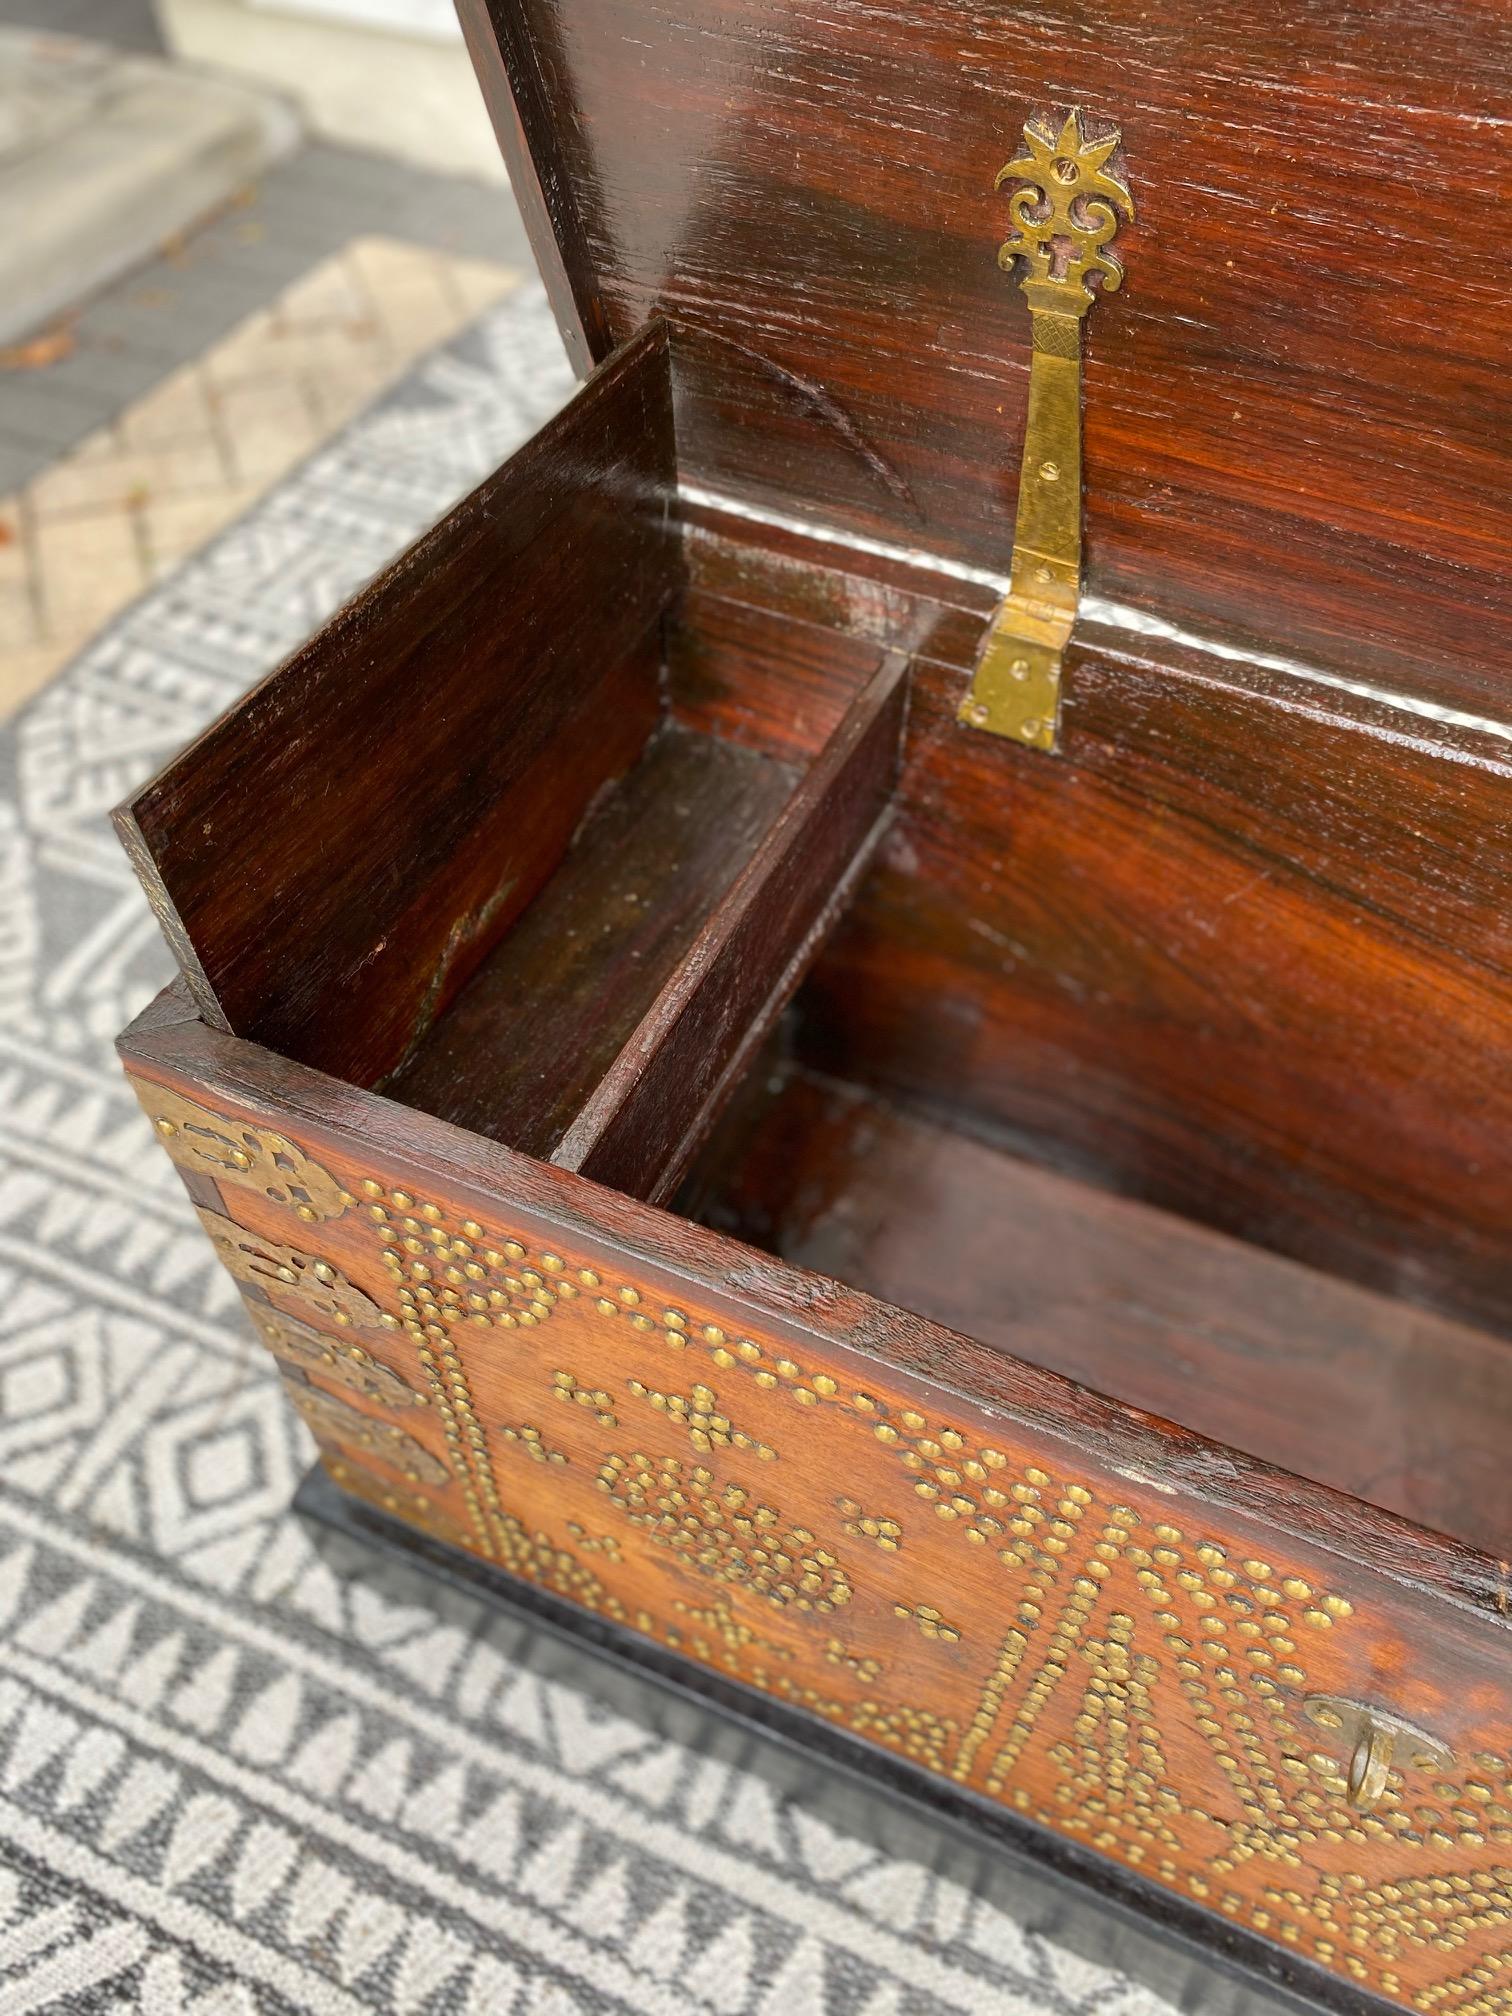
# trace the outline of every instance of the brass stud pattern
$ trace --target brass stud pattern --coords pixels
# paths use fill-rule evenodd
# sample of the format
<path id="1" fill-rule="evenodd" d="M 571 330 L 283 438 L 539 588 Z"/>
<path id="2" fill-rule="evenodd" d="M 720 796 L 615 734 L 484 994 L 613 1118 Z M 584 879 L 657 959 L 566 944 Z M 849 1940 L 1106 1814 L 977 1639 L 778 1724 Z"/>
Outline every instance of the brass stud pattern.
<path id="1" fill-rule="evenodd" d="M 1134 1649 L 1134 1621 L 1128 1613 L 1116 1612 L 1109 1618 L 1106 1638 L 1089 1638 L 1077 1647 L 1077 1660 L 1084 1668 L 1082 1696 L 1071 1739 L 1055 1745 L 1049 1753 L 1061 1772 L 1055 1795 L 1063 1830 L 1082 1835 L 1103 1852 L 1117 1852 L 1137 1868 L 1154 1852 L 1179 1851 L 1180 1839 L 1171 1822 L 1182 1812 L 1182 1801 L 1173 1788 L 1161 1743 L 1154 1694 L 1160 1675 L 1159 1661 Z"/>
<path id="2" fill-rule="evenodd" d="M 552 1373 L 552 1391 L 554 1399 L 584 1408 L 593 1414 L 599 1426 L 613 1429 L 620 1425 L 613 1411 L 610 1395 L 602 1388 L 589 1388 L 583 1384 L 569 1371 L 559 1369 Z"/>
<path id="3" fill-rule="evenodd" d="M 955 1720 L 912 1705 L 885 1704 L 869 1696 L 855 1702 L 832 1698 L 784 1673 L 763 1679 L 760 1684 L 776 1695 L 902 1754 L 939 1775 L 947 1772 L 959 1733 Z"/>
<path id="4" fill-rule="evenodd" d="M 948 1772 L 959 1734 L 955 1720 L 918 1707 L 889 1705 L 865 1698 L 847 1718 L 856 1733 L 884 1744 L 943 1776 Z"/>
<path id="5" fill-rule="evenodd" d="M 613 1535 L 600 1535 L 589 1532 L 578 1521 L 568 1520 L 566 1529 L 585 1553 L 604 1555 L 606 1559 L 617 1564 L 623 1559 L 620 1541 Z"/>
<path id="6" fill-rule="evenodd" d="M 672 1649 L 686 1650 L 709 1663 L 723 1666 L 733 1674 L 768 1688 L 772 1683 L 764 1659 L 792 1663 L 793 1651 L 763 1636 L 738 1614 L 728 1597 L 720 1592 L 704 1603 L 692 1604 L 675 1598 L 672 1609 L 685 1623 L 670 1627 L 662 1635 Z"/>
<path id="7" fill-rule="evenodd" d="M 912 1621 L 925 1638 L 943 1643 L 952 1644 L 959 1642 L 962 1633 L 955 1625 L 948 1623 L 935 1606 L 924 1604 L 911 1606 L 900 1602 L 893 1606 L 895 1616 L 901 1619 Z"/>
<path id="8" fill-rule="evenodd" d="M 539 1427 L 523 1423 L 520 1427 L 504 1424 L 497 1431 L 506 1443 L 517 1445 L 523 1453 L 536 1462 L 564 1466 L 570 1461 L 565 1453 L 547 1444 Z"/>
<path id="9" fill-rule="evenodd" d="M 351 1488 L 522 1575 L 990 1795 L 1425 2016 L 1512 2016 L 1512 1760 L 1486 1749 L 1437 1776 L 1404 1763 L 1369 1814 L 1350 1809 L 1340 1761 L 1300 1711 L 1313 1689 L 1340 1684 L 1379 1624 L 1309 1571 L 1178 1523 L 1149 1491 L 1130 1502 L 1023 1453 L 1016 1433 L 991 1434 L 873 1382 L 861 1387 L 798 1349 L 753 1338 L 603 1264 L 448 1216 L 416 1194 L 365 1179 L 351 1191 L 383 1258 L 400 1324 L 415 1346 L 432 1408 L 473 1530 L 468 1536 L 420 1491 L 387 1488 L 353 1463 Z M 858 1482 L 857 1497 L 825 1497 L 806 1467 L 793 1476 L 800 1516 L 763 1501 L 739 1468 L 782 1444 L 774 1408 L 830 1409 L 827 1446 Z M 628 1393 L 691 1440 L 693 1456 L 625 1445 L 600 1350 L 561 1368 L 598 1323 L 654 1348 L 632 1351 Z M 473 1326 L 505 1331 L 527 1418 L 486 1432 L 477 1418 L 462 1350 Z M 576 1474 L 592 1481 L 626 1521 L 621 1533 L 595 1531 L 559 1497 Z M 513 1470 L 539 1508 L 531 1520 L 500 1502 L 488 1453 L 492 1440 L 529 1458 Z M 275 1254 L 245 1234 L 272 1267 L 274 1296 L 304 1280 L 339 1294 L 340 1272 L 309 1254 L 280 1285 Z M 913 1648 L 905 1662 L 924 1703 L 901 1702 L 884 1669 L 905 1618 Z M 992 1637 L 979 1645 L 958 1589 L 997 1593 Z M 574 1431 L 550 1451 L 535 1403 L 554 1391 Z M 546 1359 L 524 1334 L 577 1301 L 574 1318 Z M 833 1550 L 861 1539 L 870 1568 L 858 1580 Z M 653 1350 L 670 1350 L 687 1370 L 672 1380 L 653 1375 Z M 644 1577 L 648 1546 L 669 1575 L 658 1603 Z M 627 1609 L 614 1580 L 636 1567 L 641 1606 Z M 844 1610 L 845 1635 L 800 1636 Z M 565 1545 L 534 1523 L 561 1517 Z M 958 1719 L 963 1672 L 978 1676 Z M 690 1599 L 689 1574 L 713 1591 Z"/>
<path id="10" fill-rule="evenodd" d="M 831 1638 L 826 1642 L 824 1654 L 827 1663 L 841 1667 L 867 1685 L 874 1683 L 883 1673 L 882 1661 L 874 1657 L 859 1655 L 851 1650 L 839 1639 Z"/>
<path id="11" fill-rule="evenodd" d="M 413 1344 L 445 1440 L 473 1534 L 473 1545 L 490 1560 L 498 1556 L 496 1524 L 502 1509 L 487 1452 L 485 1434 L 474 1409 L 470 1386 L 446 1326 L 439 1320 L 440 1308 L 427 1281 L 404 1279 L 404 1265 L 397 1253 L 385 1246 L 382 1257 L 394 1282 L 401 1325 Z"/>
<path id="12" fill-rule="evenodd" d="M 716 1578 L 751 1589 L 773 1605 L 827 1613 L 850 1602 L 853 1593 L 848 1574 L 807 1528 L 785 1526 L 780 1511 L 756 1500 L 744 1486 L 731 1482 L 720 1486 L 709 1468 L 685 1466 L 680 1458 L 637 1453 L 609 1456 L 599 1472 L 598 1485 L 633 1524 L 645 1528 L 654 1542 L 677 1551 L 689 1565 Z"/>
<path id="13" fill-rule="evenodd" d="M 464 1325 L 485 1329 L 528 1330 L 548 1321 L 558 1308 L 575 1297 L 578 1288 L 561 1274 L 559 1255 L 542 1256 L 540 1264 L 532 1264 L 526 1247 L 513 1237 L 490 1243 L 478 1222 L 467 1218 L 453 1231 L 437 1206 L 419 1201 L 405 1190 L 367 1192 L 366 1214 L 384 1248 L 384 1260 L 394 1278 L 425 1285 L 440 1321 L 449 1327 Z"/>
<path id="14" fill-rule="evenodd" d="M 761 1461 L 773 1461 L 777 1457 L 774 1449 L 736 1428 L 727 1416 L 720 1412 L 718 1398 L 713 1389 L 701 1383 L 695 1383 L 687 1395 L 654 1389 L 635 1377 L 626 1381 L 629 1391 L 675 1422 L 686 1431 L 694 1448 L 701 1452 L 734 1448 L 751 1452 Z"/>
<path id="15" fill-rule="evenodd" d="M 901 1550 L 903 1542 L 903 1527 L 897 1519 L 866 1513 L 858 1502 L 843 1496 L 835 1500 L 845 1531 L 852 1536 L 870 1540 L 884 1552 L 895 1553 Z"/>

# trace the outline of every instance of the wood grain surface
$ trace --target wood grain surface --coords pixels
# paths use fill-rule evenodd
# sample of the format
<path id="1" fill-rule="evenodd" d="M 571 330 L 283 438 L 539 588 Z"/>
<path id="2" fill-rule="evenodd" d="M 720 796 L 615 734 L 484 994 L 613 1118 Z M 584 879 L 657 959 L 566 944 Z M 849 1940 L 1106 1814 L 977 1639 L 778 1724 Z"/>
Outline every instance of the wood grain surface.
<path id="1" fill-rule="evenodd" d="M 917 637 L 908 736 L 890 837 L 798 1000 L 800 1054 L 822 1071 L 897 1095 L 1040 1162 L 1454 1317 L 1506 1332 L 1512 1283 L 1512 744 L 1329 687 L 1089 623 L 1067 666 L 1061 757 L 1047 762 L 956 723 L 965 670 L 953 657 L 969 615 L 882 570 L 869 587 L 854 557 L 842 572 L 747 525 L 743 543 L 695 541 L 672 662 L 674 698 L 701 727 L 792 750 L 844 710 L 859 680 L 855 635 Z M 833 624 L 842 649 L 826 653 L 823 624 Z"/>
<path id="2" fill-rule="evenodd" d="M 653 0 L 628 12 L 614 0 L 468 0 L 474 52 L 513 167 L 551 188 L 535 239 L 571 326 L 597 356 L 659 312 L 678 324 L 678 426 L 682 464 L 691 479 L 789 512 L 1007 571 L 1027 379 L 1029 318 L 994 256 L 1006 232 L 1006 198 L 992 187 L 1028 116 L 1080 107 L 1096 128 L 1120 127 L 1138 217 L 1120 237 L 1126 287 L 1093 309 L 1086 334 L 1086 551 L 1091 590 L 1167 617 L 1482 712 L 1505 712 L 1512 626 L 1506 270 L 1482 232 L 1498 201 L 1498 139 L 1512 113 L 1512 16 L 1484 0 L 1209 7 L 1196 0 L 1055 0 L 972 11 L 923 0 L 884 9 L 811 0 Z M 509 80 L 530 80 L 512 119 Z"/>
<path id="3" fill-rule="evenodd" d="M 576 362 L 601 366 L 564 414 L 119 815 L 199 1010 L 159 1003 L 122 1042 L 141 1096 L 341 1483 L 429 1533 L 1080 1842 L 1327 1973 L 1428 2016 L 1512 2016 L 1512 1591 L 1505 1442 L 1512 1298 L 1512 493 L 1499 138 L 1512 120 L 1512 13 L 1483 0 L 1383 4 L 1014 0 L 996 11 L 844 0 L 462 0 L 464 29 Z M 1028 315 L 995 257 L 1008 217 L 992 182 L 1029 116 L 1072 107 L 1121 131 L 1138 217 L 1120 240 L 1129 279 L 1086 324 L 1086 606 L 1067 657 L 1057 758 L 960 727 L 956 710 L 1009 557 L 1029 354 Z M 1317 1694 L 1407 1718 L 1454 1753 L 1437 1772 L 1406 1756 L 1375 1811 L 1353 1805 Z M 653 1208 L 742 1074 L 746 1081 L 685 1202 L 722 1230 Z M 774 1084 L 752 1052 L 802 972 Z"/>
<path id="4" fill-rule="evenodd" d="M 553 1155 L 553 1161 L 635 1196 L 665 1198 L 851 899 L 890 818 L 908 696 L 908 660 L 896 652 L 888 656 L 841 721 L 744 869 L 666 982 Z"/>
<path id="5" fill-rule="evenodd" d="M 450 1543 L 1018 1811 L 1270 1938 L 1303 1962 L 1424 2012 L 1464 2003 L 1505 2016 L 1505 1865 L 1512 1834 L 1512 1708 L 1507 1689 L 1508 1591 L 1504 1564 L 1201 1439 L 859 1293 L 194 1024 L 159 1024 L 124 1045 L 147 1113 L 160 1120 L 194 1099 L 209 1127 L 273 1127 L 352 1199 L 315 1225 L 240 1176 L 220 1185 L 228 1237 L 255 1253 L 303 1245 L 323 1298 L 380 1312 L 343 1330 L 317 1323 L 298 1268 L 265 1272 L 248 1291 L 402 1381 L 427 1404 L 394 1409 L 309 1367 L 305 1377 L 331 1399 L 309 1412 L 337 1480 Z M 1429 1731 L 1455 1753 L 1451 1765 L 1424 1772 L 1406 1754 L 1375 1811 L 1347 1803 L 1339 1743 L 1309 1718 L 1317 1695 L 1364 1699 Z M 446 1485 L 427 1485 L 385 1422 L 448 1468 Z"/>
<path id="6" fill-rule="evenodd" d="M 657 734 L 634 769 L 595 805 L 551 881 L 434 1026 L 406 1066 L 383 1086 L 388 1096 L 543 1159 L 550 1158 L 706 926 L 711 913 L 768 832 L 799 780 L 794 767 L 671 725 Z"/>
<path id="7" fill-rule="evenodd" d="M 715 1228 L 1171 1420 L 1494 1553 L 1512 1536 L 1512 1468 L 1506 1461 L 1506 1425 L 1512 1418 L 1512 1355 L 1501 1338 L 1426 1313 L 1131 1200 L 1110 1196 L 889 1105 L 859 1088 L 783 1067 L 762 1069 L 700 1159 L 677 1206 Z"/>
<path id="8" fill-rule="evenodd" d="M 449 998 L 551 875 L 596 790 L 631 766 L 659 716 L 659 614 L 676 591 L 680 560 L 664 514 L 673 450 L 664 341 L 651 329 L 614 360 L 560 416 L 122 809 L 117 823 L 205 1015 L 227 1027 L 367 1084 L 400 1065 Z"/>

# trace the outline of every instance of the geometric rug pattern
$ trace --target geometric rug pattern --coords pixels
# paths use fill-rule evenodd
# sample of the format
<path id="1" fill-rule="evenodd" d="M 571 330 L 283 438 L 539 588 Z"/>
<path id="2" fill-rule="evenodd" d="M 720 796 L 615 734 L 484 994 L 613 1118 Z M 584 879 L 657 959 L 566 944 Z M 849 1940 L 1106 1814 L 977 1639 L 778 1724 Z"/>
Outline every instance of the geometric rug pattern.
<path id="1" fill-rule="evenodd" d="M 253 2012 L 418 2016 L 935 2016 L 1159 2016 L 1166 2005 L 985 1901 L 968 1856 L 927 1867 L 854 1840 L 752 1766 L 748 1740 L 675 1708 L 654 1728 L 556 1678 L 536 1635 L 428 1582 L 314 1539 L 287 1509 L 312 1447 L 118 1070 L 110 1039 L 170 976 L 170 959 L 105 818 L 109 809 L 534 429 L 572 385 L 539 287 L 530 286 L 425 363 L 234 526 L 125 612 L 27 706 L 0 749 L 0 1867 L 0 2010 L 255 2016 Z"/>

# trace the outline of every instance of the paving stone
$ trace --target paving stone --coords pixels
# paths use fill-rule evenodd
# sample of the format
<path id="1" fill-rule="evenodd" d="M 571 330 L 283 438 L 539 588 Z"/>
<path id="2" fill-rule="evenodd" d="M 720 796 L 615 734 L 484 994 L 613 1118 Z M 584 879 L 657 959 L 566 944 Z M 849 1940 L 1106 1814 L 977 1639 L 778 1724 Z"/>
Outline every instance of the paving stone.
<path id="1" fill-rule="evenodd" d="M 105 622 L 184 557 L 220 532 L 430 347 L 456 334 L 518 281 L 518 270 L 368 233 L 361 235 L 293 282 L 192 361 L 161 373 L 143 396 L 0 500 L 0 717 L 36 690 Z"/>
<path id="2" fill-rule="evenodd" d="M 0 496 L 17 488 L 111 415 L 133 404 L 181 365 L 215 346 L 227 333 L 357 238 L 382 234 L 443 250 L 453 257 L 447 285 L 477 313 L 488 303 L 489 272 L 504 263 L 528 271 L 534 262 L 508 189 L 441 175 L 324 144 L 311 144 L 270 170 L 232 209 L 212 219 L 174 256 L 155 259 L 83 307 L 71 324 L 74 349 L 43 372 L 0 372 Z M 321 397 L 321 413 L 350 413 L 373 388 L 361 383 L 345 401 L 329 387 Z"/>
<path id="3" fill-rule="evenodd" d="M 7 402 L 13 409 L 6 415 L 6 432 L 19 440 L 41 448 L 60 438 L 75 440 L 109 419 L 117 404 L 108 390 L 70 382 L 47 370 L 31 369 L 8 374 L 12 399 Z"/>
<path id="4" fill-rule="evenodd" d="M 34 445 L 15 438 L 0 437 L 0 498 L 18 489 L 37 468 L 39 458 L 38 451 Z"/>

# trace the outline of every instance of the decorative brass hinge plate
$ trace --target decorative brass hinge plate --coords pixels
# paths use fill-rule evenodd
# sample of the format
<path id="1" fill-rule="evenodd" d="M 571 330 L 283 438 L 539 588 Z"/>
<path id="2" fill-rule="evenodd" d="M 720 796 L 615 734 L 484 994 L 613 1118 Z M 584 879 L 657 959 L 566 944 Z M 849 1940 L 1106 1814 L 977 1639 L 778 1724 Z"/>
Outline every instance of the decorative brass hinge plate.
<path id="1" fill-rule="evenodd" d="M 283 1136 L 265 1128 L 214 1113 L 168 1087 L 143 1079 L 132 1079 L 133 1087 L 168 1153 L 180 1168 L 212 1177 L 217 1182 L 250 1191 L 292 1211 L 307 1223 L 328 1221 L 341 1216 L 354 1201 L 323 1167 Z"/>
<path id="2" fill-rule="evenodd" d="M 365 1413 L 344 1400 L 294 1378 L 285 1389 L 314 1435 L 389 1463 L 414 1482 L 434 1488 L 448 1484 L 452 1475 L 443 1461 L 395 1423 Z"/>
<path id="3" fill-rule="evenodd" d="M 1123 268 L 1107 248 L 1119 227 L 1119 212 L 1132 219 L 1133 201 L 1127 186 L 1108 166 L 1121 141 L 1119 132 L 1086 139 L 1079 111 L 1071 111 L 1058 131 L 1032 120 L 1024 126 L 1025 150 L 1000 170 L 996 186 L 1017 181 L 1009 210 L 1015 229 L 997 255 L 1006 271 L 1022 260 L 1020 283 L 1028 300 L 1032 343 L 1028 401 L 1009 592 L 992 623 L 958 716 L 963 722 L 1049 752 L 1057 743 L 1062 657 L 1077 610 L 1081 572 L 1081 324 L 1098 295 L 1121 285 Z"/>

